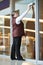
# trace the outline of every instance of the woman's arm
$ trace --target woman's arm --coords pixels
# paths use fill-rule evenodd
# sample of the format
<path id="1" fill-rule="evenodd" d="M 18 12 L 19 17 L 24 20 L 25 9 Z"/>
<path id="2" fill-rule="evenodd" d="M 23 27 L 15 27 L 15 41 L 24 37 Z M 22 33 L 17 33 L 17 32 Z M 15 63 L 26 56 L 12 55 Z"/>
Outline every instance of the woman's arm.
<path id="1" fill-rule="evenodd" d="M 16 18 L 16 24 L 20 24 L 20 20 L 24 19 L 23 18 L 24 16 L 25 18 L 25 16 L 29 11 L 30 10 L 33 3 L 29 4 L 27 9 L 24 13 L 23 12 L 21 16 L 20 14 L 20 16 Z"/>

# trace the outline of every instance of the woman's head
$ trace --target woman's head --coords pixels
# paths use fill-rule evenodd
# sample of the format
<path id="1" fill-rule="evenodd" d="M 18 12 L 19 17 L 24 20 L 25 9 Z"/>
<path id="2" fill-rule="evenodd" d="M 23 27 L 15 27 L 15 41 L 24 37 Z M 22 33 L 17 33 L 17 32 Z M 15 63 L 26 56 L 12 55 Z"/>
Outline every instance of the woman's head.
<path id="1" fill-rule="evenodd" d="M 15 17 L 18 17 L 19 15 L 19 11 L 13 11 L 12 15 Z"/>

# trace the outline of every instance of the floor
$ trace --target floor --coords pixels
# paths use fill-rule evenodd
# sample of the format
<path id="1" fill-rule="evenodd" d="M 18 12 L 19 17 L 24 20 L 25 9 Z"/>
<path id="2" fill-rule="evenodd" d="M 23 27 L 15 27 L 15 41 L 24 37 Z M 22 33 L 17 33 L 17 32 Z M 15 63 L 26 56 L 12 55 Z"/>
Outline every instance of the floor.
<path id="1" fill-rule="evenodd" d="M 0 65 L 34 65 L 34 64 L 24 61 L 13 60 L 13 61 L 8 58 L 3 57 L 2 59 L 0 56 Z"/>
<path id="2" fill-rule="evenodd" d="M 5 60 L 0 60 L 0 65 L 34 65 L 34 64 L 27 62 L 22 61 L 18 61 L 14 60 L 15 61 Z"/>
<path id="3" fill-rule="evenodd" d="M 0 65 L 36 65 L 30 62 L 24 61 L 12 60 L 14 61 L 10 60 L 10 57 L 8 57 L 2 56 L 4 57 L 0 56 Z"/>

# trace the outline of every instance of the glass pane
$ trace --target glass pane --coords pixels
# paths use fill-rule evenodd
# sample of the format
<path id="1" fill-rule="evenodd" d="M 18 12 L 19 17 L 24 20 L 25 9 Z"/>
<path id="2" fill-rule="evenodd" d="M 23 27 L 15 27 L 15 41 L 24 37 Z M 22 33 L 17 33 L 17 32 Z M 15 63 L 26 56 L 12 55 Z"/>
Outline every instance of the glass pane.
<path id="1" fill-rule="evenodd" d="M 6 18 L 5 18 L 4 22 L 4 26 L 10 26 L 10 19 Z"/>
<path id="2" fill-rule="evenodd" d="M 0 26 L 3 26 L 4 24 L 4 19 L 2 18 L 0 18 Z"/>
<path id="3" fill-rule="evenodd" d="M 3 54 L 4 49 L 3 42 L 3 28 L 0 28 L 0 54 Z"/>
<path id="4" fill-rule="evenodd" d="M 39 9 L 40 21 L 40 60 L 43 60 L 43 0 L 39 0 L 39 7 L 40 11 Z"/>
<path id="5" fill-rule="evenodd" d="M 4 38 L 5 36 L 4 40 L 5 42 L 4 41 L 5 49 L 5 53 L 6 55 L 10 55 L 10 28 L 4 28 Z M 9 25 L 9 24 L 10 23 L 6 24 Z"/>
<path id="6" fill-rule="evenodd" d="M 5 18 L 4 21 L 4 27 L 5 25 L 4 32 L 4 38 L 5 36 L 4 40 L 5 50 L 5 55 L 10 55 L 10 19 L 9 18 Z"/>
<path id="7" fill-rule="evenodd" d="M 23 19 L 22 22 L 23 20 L 24 26 L 25 36 L 22 37 L 21 46 L 21 53 L 24 58 L 29 58 L 27 59 L 31 58 L 29 59 L 35 59 L 35 5 L 33 5 L 33 6 Z M 35 0 L 26 0 L 29 2 L 27 3 L 28 2 L 24 1 L 26 3 L 22 3 L 22 1 L 16 3 L 15 6 L 15 10 L 17 10 L 18 9 L 20 13 L 20 16 L 25 10 L 26 12 L 27 7 L 28 3 L 31 3 L 35 2 Z"/>
<path id="8" fill-rule="evenodd" d="M 0 20 L 0 54 L 5 55 L 10 55 L 10 19 L 6 18 L 2 19 L 4 18 L 0 16 L 1 17 Z M 3 26 L 4 26 L 4 27 L 3 28 Z"/>
<path id="9" fill-rule="evenodd" d="M 3 42 L 3 31 L 4 19 L 2 18 L 0 18 L 0 54 L 3 54 L 4 49 Z"/>
<path id="10" fill-rule="evenodd" d="M 35 31 L 35 24 L 34 25 L 35 21 L 34 22 L 30 20 L 30 21 L 29 20 L 27 22 L 25 21 L 26 22 L 26 28 L 24 30 L 25 31 L 25 34 L 26 36 L 24 37 L 24 36 L 22 37 L 22 47 L 25 47 L 23 49 L 24 49 L 22 52 L 23 57 L 28 58 L 29 59 L 30 58 L 30 59 L 35 59 L 35 32 L 34 32 Z M 24 53 L 24 50 L 25 50 L 25 53 Z M 25 26 L 25 23 L 24 23 Z M 32 30 L 34 30 L 32 31 Z M 24 54 L 23 53 L 24 53 Z M 25 54 L 26 53 L 26 54 Z"/>

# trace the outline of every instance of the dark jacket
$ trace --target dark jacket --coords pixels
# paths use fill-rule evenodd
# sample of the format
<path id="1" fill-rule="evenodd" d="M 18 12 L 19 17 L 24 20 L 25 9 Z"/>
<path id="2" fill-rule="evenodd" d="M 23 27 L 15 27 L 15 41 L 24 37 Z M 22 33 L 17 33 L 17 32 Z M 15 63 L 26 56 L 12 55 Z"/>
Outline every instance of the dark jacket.
<path id="1" fill-rule="evenodd" d="M 13 32 L 12 30 L 13 37 L 23 36 L 24 34 L 24 25 L 22 21 L 20 22 L 22 23 L 18 24 L 15 23 L 16 19 L 15 17 L 12 18 L 12 22 Z"/>

